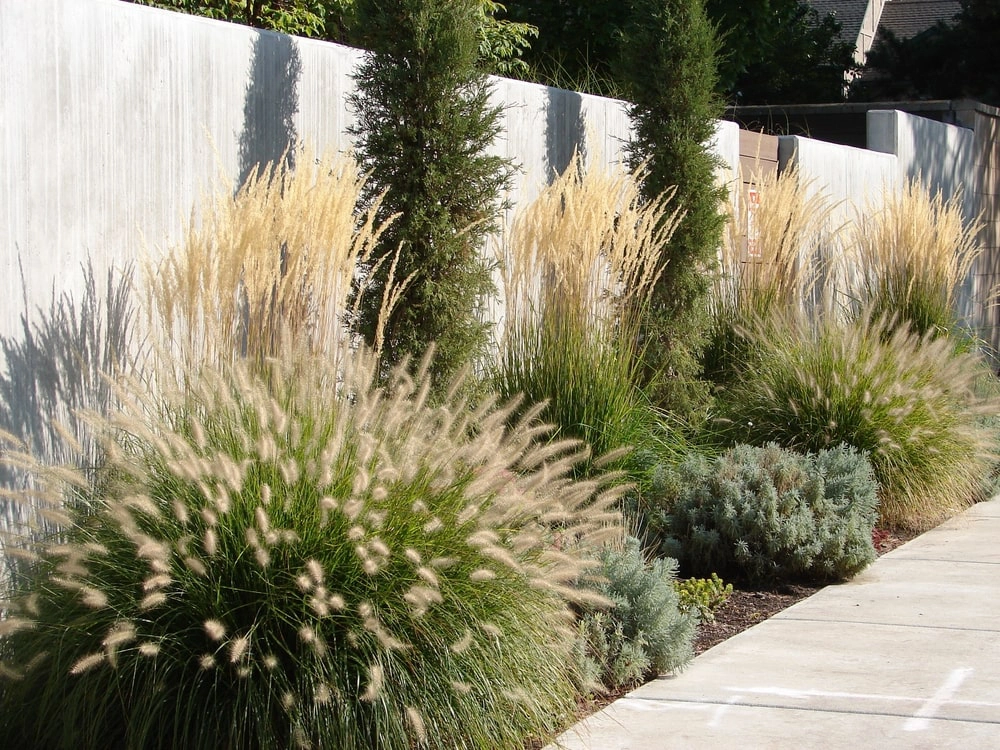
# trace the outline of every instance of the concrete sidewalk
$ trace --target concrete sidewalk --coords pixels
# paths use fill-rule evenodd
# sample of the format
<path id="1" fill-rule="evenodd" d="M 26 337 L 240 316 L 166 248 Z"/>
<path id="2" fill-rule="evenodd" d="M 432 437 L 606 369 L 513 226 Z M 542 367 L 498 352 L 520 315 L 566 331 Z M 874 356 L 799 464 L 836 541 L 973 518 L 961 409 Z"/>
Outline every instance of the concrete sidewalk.
<path id="1" fill-rule="evenodd" d="M 1000 498 L 981 504 L 886 555 L 849 583 L 831 586 L 698 656 L 682 674 L 653 680 L 567 731 L 549 750 L 648 750 L 717 748 L 721 749 L 886 748 L 1000 748 Z"/>

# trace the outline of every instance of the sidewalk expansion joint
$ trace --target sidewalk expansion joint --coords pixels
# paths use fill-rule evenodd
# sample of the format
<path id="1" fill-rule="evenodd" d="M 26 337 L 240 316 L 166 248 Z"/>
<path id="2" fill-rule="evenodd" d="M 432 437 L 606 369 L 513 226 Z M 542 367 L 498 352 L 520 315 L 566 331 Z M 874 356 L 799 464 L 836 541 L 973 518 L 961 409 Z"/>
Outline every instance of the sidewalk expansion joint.
<path id="1" fill-rule="evenodd" d="M 865 626 L 903 628 L 925 630 L 937 630 L 982 633 L 1000 633 L 1000 628 L 980 628 L 942 625 L 883 622 L 877 622 L 861 620 L 853 620 L 832 618 L 828 619 L 786 615 L 779 614 L 772 617 L 767 621 L 790 622 L 810 622 L 824 624 L 844 624 Z"/>
<path id="2" fill-rule="evenodd" d="M 915 713 L 869 710 L 860 707 L 856 709 L 843 709 L 819 706 L 793 706 L 779 703 L 712 700 L 708 699 L 703 700 L 679 698 L 663 699 L 627 696 L 613 703 L 609 708 L 619 704 L 627 705 L 630 700 L 662 705 L 666 709 L 672 704 L 695 706 L 714 706 L 730 708 L 757 708 L 841 715 L 860 715 L 911 720 L 915 718 Z M 1000 726 L 1000 719 L 978 719 L 962 717 L 928 716 L 922 714 L 918 718 L 924 721 L 956 722 L 967 724 L 993 725 Z"/>

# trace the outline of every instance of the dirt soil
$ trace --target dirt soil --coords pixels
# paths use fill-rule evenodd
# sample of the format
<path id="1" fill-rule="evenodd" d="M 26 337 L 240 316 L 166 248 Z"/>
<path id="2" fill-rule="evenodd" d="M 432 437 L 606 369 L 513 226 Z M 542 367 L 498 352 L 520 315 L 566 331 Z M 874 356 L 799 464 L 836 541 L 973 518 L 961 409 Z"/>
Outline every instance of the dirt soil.
<path id="1" fill-rule="evenodd" d="M 699 624 L 693 644 L 695 654 L 699 654 L 737 634 L 759 623 L 816 592 L 819 587 L 800 585 L 782 585 L 772 588 L 747 590 L 743 589 L 734 590 L 728 601 L 716 612 L 714 621 Z"/>
<path id="2" fill-rule="evenodd" d="M 699 624 L 692 646 L 696 655 L 765 620 L 818 591 L 822 586 L 790 584 L 780 584 L 769 588 L 741 587 L 734 585 L 734 591 L 725 604 L 716 611 L 714 621 Z M 905 532 L 876 529 L 873 535 L 876 552 L 880 556 L 913 539 L 918 534 Z M 587 716 L 600 710 L 628 692 L 622 691 L 579 701 L 576 719 L 581 720 Z M 529 742 L 525 750 L 537 750 L 544 745 L 540 742 Z"/>
<path id="3" fill-rule="evenodd" d="M 819 590 L 820 586 L 781 584 L 773 587 L 762 588 L 737 586 L 728 601 L 716 612 L 714 622 L 700 623 L 694 639 L 694 652 L 699 654 L 737 634 L 767 619 Z M 915 534 L 879 530 L 874 535 L 876 550 L 880 556 L 913 538 Z"/>

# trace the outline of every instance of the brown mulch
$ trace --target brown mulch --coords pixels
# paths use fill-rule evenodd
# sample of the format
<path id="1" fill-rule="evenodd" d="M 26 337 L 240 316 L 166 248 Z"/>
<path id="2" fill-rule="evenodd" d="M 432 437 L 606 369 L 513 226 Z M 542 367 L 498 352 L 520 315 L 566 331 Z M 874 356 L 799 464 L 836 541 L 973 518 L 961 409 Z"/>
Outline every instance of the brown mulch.
<path id="1" fill-rule="evenodd" d="M 716 612 L 714 621 L 702 623 L 698 626 L 693 644 L 695 654 L 699 654 L 737 634 L 759 623 L 816 592 L 820 588 L 814 586 L 784 584 L 774 588 L 747 590 L 739 589 L 734 591 L 726 603 Z"/>
<path id="2" fill-rule="evenodd" d="M 768 588 L 736 587 L 727 602 L 715 612 L 715 621 L 699 624 L 693 642 L 694 651 L 697 655 L 767 619 L 818 591 L 822 586 L 783 583 Z M 915 538 L 918 533 L 877 529 L 874 534 L 876 552 L 880 556 Z M 577 707 L 577 720 L 581 720 L 605 707 L 626 694 L 628 689 L 586 699 L 581 699 Z M 537 750 L 543 746 L 542 742 L 528 742 L 525 750 Z"/>
<path id="3" fill-rule="evenodd" d="M 694 639 L 694 654 L 699 654 L 737 634 L 767 619 L 819 590 L 822 586 L 787 584 L 780 584 L 772 587 L 762 588 L 737 588 L 726 603 L 716 612 L 714 621 L 700 624 Z M 915 537 L 916 533 L 882 530 L 875 531 L 874 539 L 877 553 L 881 556 Z"/>

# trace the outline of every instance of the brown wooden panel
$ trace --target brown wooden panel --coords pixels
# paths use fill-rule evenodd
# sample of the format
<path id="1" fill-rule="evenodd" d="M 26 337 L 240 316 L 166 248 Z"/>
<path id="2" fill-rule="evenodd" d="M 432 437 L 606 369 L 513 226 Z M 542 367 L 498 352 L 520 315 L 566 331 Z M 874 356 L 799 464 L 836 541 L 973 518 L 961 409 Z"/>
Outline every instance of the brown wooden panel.
<path id="1" fill-rule="evenodd" d="M 777 171 L 777 162 L 765 162 L 756 160 L 749 157 L 740 157 L 740 174 L 744 183 L 755 182 L 759 181 L 763 176 L 770 175 L 774 175 Z"/>
<path id="2" fill-rule="evenodd" d="M 778 137 L 740 129 L 740 156 L 752 159 L 759 159 L 765 162 L 777 162 L 778 156 Z"/>

